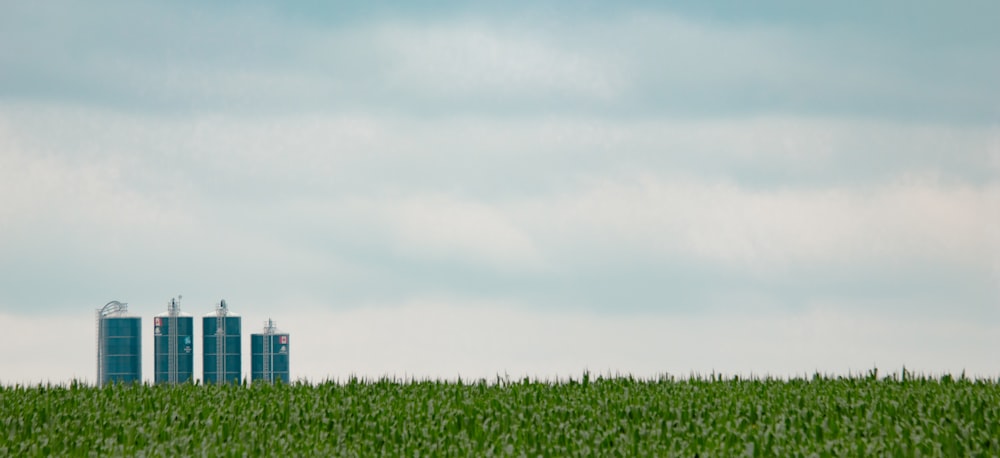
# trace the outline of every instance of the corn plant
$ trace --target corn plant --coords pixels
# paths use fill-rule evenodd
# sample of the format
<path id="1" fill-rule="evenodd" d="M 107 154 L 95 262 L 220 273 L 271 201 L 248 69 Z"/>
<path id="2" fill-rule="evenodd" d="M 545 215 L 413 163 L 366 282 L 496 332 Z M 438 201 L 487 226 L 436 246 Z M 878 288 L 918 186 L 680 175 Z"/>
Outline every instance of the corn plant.
<path id="1" fill-rule="evenodd" d="M 587 373 L 583 378 L 552 382 L 534 380 L 444 381 L 351 378 L 343 382 L 231 385 L 113 385 L 97 388 L 81 384 L 0 387 L 0 456 L 249 456 L 268 455 L 313 456 L 995 456 L 1000 455 L 1000 385 L 996 381 L 921 377 L 821 377 L 787 380 L 708 377 L 704 378 L 639 380 L 629 377 L 592 377 Z"/>

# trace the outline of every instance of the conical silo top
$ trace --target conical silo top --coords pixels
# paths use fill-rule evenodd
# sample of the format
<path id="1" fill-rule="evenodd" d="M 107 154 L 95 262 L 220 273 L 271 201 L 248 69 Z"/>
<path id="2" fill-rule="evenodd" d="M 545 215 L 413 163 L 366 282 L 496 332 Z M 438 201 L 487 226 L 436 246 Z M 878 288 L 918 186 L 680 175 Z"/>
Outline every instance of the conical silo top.
<path id="1" fill-rule="evenodd" d="M 280 333 L 277 327 L 275 322 L 270 318 L 264 322 L 263 334 L 271 335 Z"/>
<path id="2" fill-rule="evenodd" d="M 187 313 L 181 311 L 179 303 L 182 296 L 178 296 L 177 298 L 172 298 L 168 303 L 168 307 L 166 312 L 163 312 L 155 316 L 162 317 L 190 317 L 191 315 Z"/>
<path id="3" fill-rule="evenodd" d="M 228 307 L 228 305 L 224 299 L 215 306 L 215 310 L 204 315 L 206 317 L 239 317 L 239 314 L 232 312 Z"/>

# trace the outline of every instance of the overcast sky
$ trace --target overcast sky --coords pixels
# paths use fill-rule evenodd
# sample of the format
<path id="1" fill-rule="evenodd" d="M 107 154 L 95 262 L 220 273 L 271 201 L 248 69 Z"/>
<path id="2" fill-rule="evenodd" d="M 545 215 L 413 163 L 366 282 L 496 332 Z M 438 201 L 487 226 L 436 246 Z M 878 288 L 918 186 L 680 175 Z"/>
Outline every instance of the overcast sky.
<path id="1" fill-rule="evenodd" d="M 201 317 L 223 298 L 243 317 L 246 334 L 270 316 L 290 335 L 292 378 L 396 375 L 422 377 L 565 376 L 591 372 L 684 375 L 694 372 L 789 375 L 907 369 L 1000 376 L 1000 35 L 1000 2 L 837 2 L 821 6 L 796 2 L 465 2 L 341 4 L 337 2 L 52 2 L 2 2 L 0 18 L 0 320 L 14 349 L 0 359 L 0 383 L 95 379 L 94 309 L 118 299 L 144 320 L 144 375 L 152 377 L 152 317 L 179 293 L 183 310 Z"/>

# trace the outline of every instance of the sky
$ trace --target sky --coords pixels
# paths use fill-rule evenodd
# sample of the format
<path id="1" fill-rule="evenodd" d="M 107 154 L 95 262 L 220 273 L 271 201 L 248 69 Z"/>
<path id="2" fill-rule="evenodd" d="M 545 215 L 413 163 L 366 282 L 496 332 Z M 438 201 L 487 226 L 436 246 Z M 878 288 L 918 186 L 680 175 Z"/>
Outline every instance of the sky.
<path id="1" fill-rule="evenodd" d="M 1000 2 L 753 2 L 293 2 L 0 2 L 0 321 L 14 350 L 0 359 L 0 384 L 95 380 L 95 309 L 117 299 L 144 322 L 144 377 L 152 379 L 152 318 L 179 294 L 183 310 L 201 317 L 223 299 L 244 318 L 244 333 L 257 332 L 268 317 L 290 336 L 292 378 L 312 380 L 389 376 L 422 378 L 567 377 L 583 373 L 683 376 L 710 373 L 780 376 L 864 373 L 873 368 L 1000 377 L 1000 65 Z"/>

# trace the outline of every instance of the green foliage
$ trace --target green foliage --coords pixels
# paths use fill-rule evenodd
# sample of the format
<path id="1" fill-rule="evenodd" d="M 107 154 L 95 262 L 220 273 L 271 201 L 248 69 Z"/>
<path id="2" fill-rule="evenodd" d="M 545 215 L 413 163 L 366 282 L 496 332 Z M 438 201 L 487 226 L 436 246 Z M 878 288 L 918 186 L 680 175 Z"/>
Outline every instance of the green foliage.
<path id="1" fill-rule="evenodd" d="M 665 377 L 656 380 L 592 377 L 553 383 L 529 380 L 460 382 L 351 379 L 345 382 L 205 386 L 186 384 L 174 386 L 118 385 L 96 388 L 80 384 L 0 387 L 0 456 L 85 456 L 90 455 L 221 456 L 268 455 L 313 456 L 910 456 L 1000 456 L 1000 384 L 994 381 L 920 377 L 908 372 L 904 377 L 878 378 L 874 373 L 863 377 L 784 380 L 710 377 L 681 380 Z"/>

